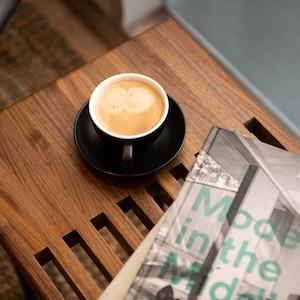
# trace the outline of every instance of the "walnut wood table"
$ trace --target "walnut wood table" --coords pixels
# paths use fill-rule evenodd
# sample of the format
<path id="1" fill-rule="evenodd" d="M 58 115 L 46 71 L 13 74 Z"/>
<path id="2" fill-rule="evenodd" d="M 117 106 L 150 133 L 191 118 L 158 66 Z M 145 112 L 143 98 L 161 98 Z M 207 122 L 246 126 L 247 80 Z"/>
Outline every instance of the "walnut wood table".
<path id="1" fill-rule="evenodd" d="M 225 128 L 234 128 L 272 144 L 300 154 L 300 147 L 260 109 L 200 46 L 172 18 L 91 62 L 0 113 L 0 241 L 10 255 L 20 272 L 39 297 L 47 299 L 64 299 L 64 295 L 47 270 L 47 266 L 53 265 L 80 298 L 96 299 L 104 288 L 96 281 L 102 276 L 108 282 L 114 278 L 126 260 L 140 244 L 146 234 L 159 220 L 178 194 L 184 177 L 194 162 L 195 156 L 213 124 Z M 185 117 L 186 125 L 186 137 L 180 153 L 166 166 L 154 173 L 142 177 L 126 178 L 109 175 L 96 171 L 83 160 L 74 142 L 74 123 L 78 113 L 97 84 L 108 76 L 123 72 L 137 72 L 151 76 L 159 82 L 180 107 Z M 78 253 L 77 248 L 89 258 L 89 264 L 95 266 L 99 273 L 90 274 L 86 261 Z"/>

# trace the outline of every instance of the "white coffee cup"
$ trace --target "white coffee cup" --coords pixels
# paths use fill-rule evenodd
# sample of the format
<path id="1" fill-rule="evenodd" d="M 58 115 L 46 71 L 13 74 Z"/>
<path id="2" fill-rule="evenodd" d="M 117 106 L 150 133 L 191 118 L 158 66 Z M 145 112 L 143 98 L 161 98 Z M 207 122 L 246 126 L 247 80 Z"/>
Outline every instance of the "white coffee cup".
<path id="1" fill-rule="evenodd" d="M 158 82 L 147 76 L 135 73 L 122 73 L 110 77 L 101 82 L 93 91 L 89 103 L 89 112 L 95 128 L 99 134 L 115 141 L 119 141 L 123 144 L 123 148 L 121 156 L 123 166 L 129 167 L 133 165 L 134 161 L 134 143 L 149 143 L 159 136 L 167 118 L 169 110 L 169 101 L 166 92 Z"/>

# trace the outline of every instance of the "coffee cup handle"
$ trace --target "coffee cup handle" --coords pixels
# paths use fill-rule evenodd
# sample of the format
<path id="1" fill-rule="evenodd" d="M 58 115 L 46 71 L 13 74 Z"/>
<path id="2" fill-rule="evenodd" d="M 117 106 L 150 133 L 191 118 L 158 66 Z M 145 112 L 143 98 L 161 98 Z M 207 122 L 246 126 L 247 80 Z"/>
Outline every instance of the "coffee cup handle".
<path id="1" fill-rule="evenodd" d="M 133 163 L 133 143 L 131 142 L 127 142 L 123 144 L 122 157 L 122 166 L 127 168 L 132 167 Z"/>

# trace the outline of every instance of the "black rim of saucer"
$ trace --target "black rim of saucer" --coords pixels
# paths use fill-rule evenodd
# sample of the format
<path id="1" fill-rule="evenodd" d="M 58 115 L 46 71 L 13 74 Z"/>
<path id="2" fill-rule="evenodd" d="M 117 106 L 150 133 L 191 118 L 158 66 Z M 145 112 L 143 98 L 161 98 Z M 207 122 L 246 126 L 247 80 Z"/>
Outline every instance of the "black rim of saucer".
<path id="1" fill-rule="evenodd" d="M 168 95 L 170 103 L 170 110 L 168 118 L 160 135 L 155 141 L 145 147 L 136 146 L 135 150 L 134 163 L 132 168 L 121 167 L 121 143 L 115 143 L 105 140 L 97 134 L 92 123 L 88 110 L 88 106 L 89 100 L 82 106 L 77 115 L 74 125 L 74 140 L 77 148 L 81 156 L 86 163 L 95 170 L 99 172 L 122 177 L 132 177 L 143 176 L 155 172 L 169 164 L 179 153 L 184 143 L 186 129 L 184 116 L 178 104 Z"/>

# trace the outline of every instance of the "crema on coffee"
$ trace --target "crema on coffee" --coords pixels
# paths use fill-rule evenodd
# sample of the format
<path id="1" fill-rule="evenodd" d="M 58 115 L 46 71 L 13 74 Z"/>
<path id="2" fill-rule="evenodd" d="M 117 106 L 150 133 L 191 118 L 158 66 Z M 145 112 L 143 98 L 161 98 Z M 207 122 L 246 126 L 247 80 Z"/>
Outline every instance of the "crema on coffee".
<path id="1" fill-rule="evenodd" d="M 105 88 L 98 97 L 95 107 L 95 111 L 97 119 L 106 129 L 115 134 L 128 136 L 141 134 L 150 130 L 161 120 L 165 107 L 164 101 L 160 93 L 148 83 L 134 79 L 125 79 L 113 83 Z"/>

